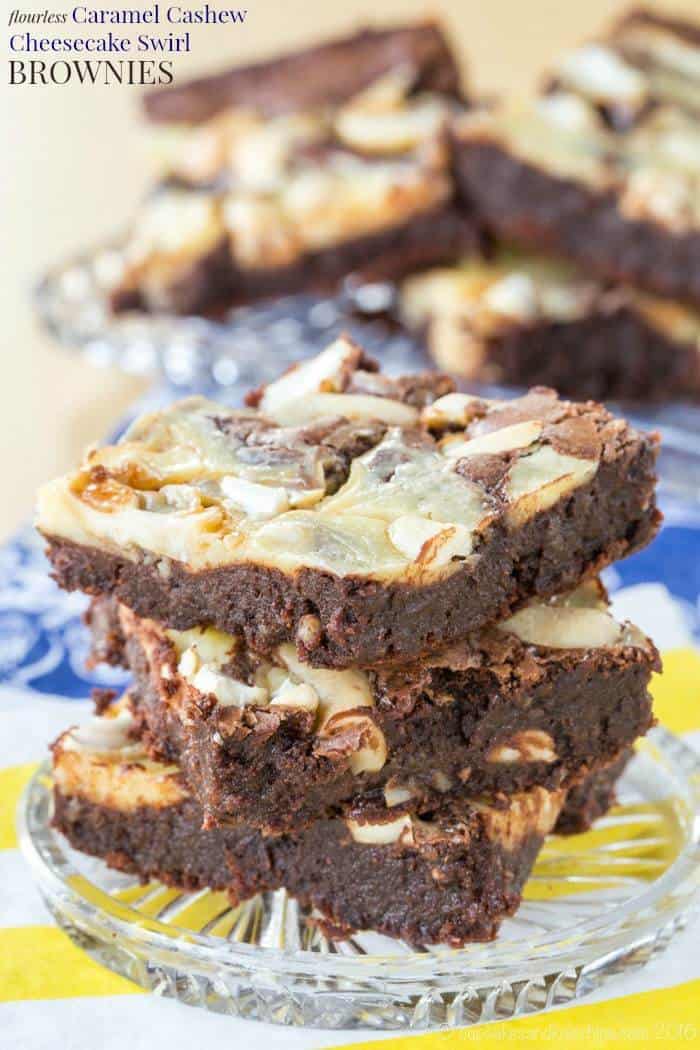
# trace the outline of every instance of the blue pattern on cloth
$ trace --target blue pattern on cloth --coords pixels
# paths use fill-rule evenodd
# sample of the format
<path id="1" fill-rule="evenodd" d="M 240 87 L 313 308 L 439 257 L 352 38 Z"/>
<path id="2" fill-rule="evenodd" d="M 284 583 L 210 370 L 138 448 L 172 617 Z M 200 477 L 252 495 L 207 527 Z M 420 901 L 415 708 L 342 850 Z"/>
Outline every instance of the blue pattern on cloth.
<path id="1" fill-rule="evenodd" d="M 81 621 L 89 600 L 84 594 L 62 592 L 49 575 L 49 566 L 43 551 L 44 541 L 32 528 L 28 527 L 19 532 L 0 552 L 0 684 L 22 686 L 43 694 L 51 694 L 72 699 L 85 699 L 94 686 L 118 687 L 128 681 L 129 675 L 126 671 L 101 665 L 92 672 L 85 667 L 89 646 L 88 632 Z"/>

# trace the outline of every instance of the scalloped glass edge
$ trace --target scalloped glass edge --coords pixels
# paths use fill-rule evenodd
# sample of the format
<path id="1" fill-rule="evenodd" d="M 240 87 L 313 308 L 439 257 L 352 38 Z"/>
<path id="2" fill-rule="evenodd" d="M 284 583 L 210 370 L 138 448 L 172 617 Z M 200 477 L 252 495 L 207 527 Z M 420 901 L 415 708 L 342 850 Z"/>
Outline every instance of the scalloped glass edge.
<path id="1" fill-rule="evenodd" d="M 226 391 L 244 389 L 276 376 L 291 364 L 323 349 L 342 329 L 353 332 L 370 352 L 395 358 L 402 369 L 426 368 L 428 357 L 409 333 L 395 329 L 390 331 L 378 319 L 380 308 L 394 293 L 389 285 L 370 285 L 358 290 L 340 288 L 336 294 L 301 293 L 230 308 L 217 317 L 131 311 L 115 315 L 109 307 L 109 296 L 124 269 L 124 242 L 116 239 L 54 267 L 37 282 L 33 295 L 34 307 L 43 326 L 58 344 L 80 351 L 92 364 L 115 366 L 130 374 L 156 374 L 177 388 Z M 365 304 L 360 313 L 352 308 Z"/>
<path id="2" fill-rule="evenodd" d="M 671 865 L 643 891 L 609 912 L 576 923 L 569 933 L 561 930 L 530 939 L 526 947 L 504 940 L 449 949 L 391 955 L 347 955 L 250 945 L 167 926 L 114 899 L 80 875 L 69 858 L 64 839 L 50 827 L 49 765 L 45 763 L 32 778 L 21 800 L 18 816 L 20 844 L 46 905 L 72 940 L 102 964 L 155 993 L 222 1013 L 279 1024 L 325 1028 L 395 1030 L 462 1026 L 525 1015 L 583 997 L 614 975 L 637 968 L 666 947 L 677 930 L 697 911 L 700 886 L 700 758 L 672 734 L 657 727 L 642 743 L 641 752 L 670 783 L 684 841 Z M 281 891 L 269 895 L 282 923 L 289 898 Z"/>
<path id="3" fill-rule="evenodd" d="M 380 358 L 385 369 L 406 372 L 433 367 L 427 351 L 413 334 L 383 322 L 384 311 L 392 305 L 395 294 L 392 284 L 343 285 L 335 295 L 299 294 L 229 309 L 219 318 L 129 312 L 114 316 L 109 307 L 109 296 L 124 270 L 124 239 L 114 238 L 50 269 L 36 284 L 32 300 L 40 321 L 54 340 L 83 354 L 94 365 L 113 365 L 130 374 L 154 375 L 176 388 L 211 392 L 217 396 L 237 398 L 246 389 L 272 379 L 293 363 L 320 351 L 341 331 L 348 331 L 372 354 Z M 700 406 L 683 402 L 617 406 L 640 425 L 660 428 L 669 442 L 683 449 L 691 441 L 695 447 L 700 429 Z M 459 385 L 482 396 L 511 397 L 518 393 L 517 388 L 465 382 Z"/>

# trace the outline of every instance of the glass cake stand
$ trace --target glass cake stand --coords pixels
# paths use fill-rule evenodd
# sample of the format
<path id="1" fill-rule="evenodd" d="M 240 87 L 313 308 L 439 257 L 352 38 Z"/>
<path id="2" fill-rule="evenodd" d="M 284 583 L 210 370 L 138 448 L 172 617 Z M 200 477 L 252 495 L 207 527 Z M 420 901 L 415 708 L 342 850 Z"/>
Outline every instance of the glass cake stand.
<path id="1" fill-rule="evenodd" d="M 125 271 L 124 241 L 117 239 L 59 264 L 44 276 L 35 290 L 34 303 L 41 322 L 59 344 L 82 353 L 92 364 L 117 366 L 128 373 L 154 375 L 172 396 L 195 391 L 235 404 L 246 391 L 278 376 L 286 367 L 323 349 L 342 331 L 348 332 L 382 363 L 388 373 L 419 371 L 432 366 L 422 342 L 390 321 L 396 290 L 390 284 L 370 284 L 358 287 L 348 281 L 334 297 L 302 294 L 228 310 L 216 318 L 135 312 L 115 315 L 110 308 L 110 295 Z M 677 443 L 680 435 L 696 443 L 700 434 L 700 407 L 687 403 L 623 407 L 639 425 L 660 428 L 665 438 Z M 485 396 L 512 397 L 517 390 L 464 382 L 462 388 Z"/>
<path id="2" fill-rule="evenodd" d="M 222 892 L 183 893 L 154 882 L 144 885 L 70 849 L 50 824 L 51 796 L 48 764 L 35 775 L 22 800 L 19 817 L 21 844 L 48 907 L 67 934 L 99 962 L 157 994 L 225 1014 L 280 1024 L 326 1028 L 414 1029 L 461 1026 L 529 1014 L 586 995 L 613 976 L 640 966 L 661 950 L 696 909 L 700 884 L 700 758 L 668 732 L 656 728 L 642 743 L 619 784 L 619 804 L 589 832 L 575 837 L 550 837 L 528 882 L 521 908 L 493 942 L 454 949 L 435 947 L 419 951 L 386 937 L 364 932 L 341 942 L 327 941 L 310 916 L 282 891 L 260 896 L 233 909 Z"/>
<path id="3" fill-rule="evenodd" d="M 381 355 L 384 366 L 400 370 L 426 368 L 426 357 L 418 343 L 396 325 L 387 325 L 381 310 L 394 297 L 391 285 L 373 285 L 353 290 L 349 286 L 335 296 L 300 294 L 226 310 L 215 318 L 132 312 L 115 315 L 110 308 L 110 296 L 125 269 L 124 244 L 117 240 L 65 262 L 47 273 L 35 289 L 34 304 L 41 322 L 60 344 L 83 353 L 95 365 L 113 365 L 133 374 L 154 374 L 173 386 L 208 391 L 239 387 L 244 390 L 276 376 L 289 365 L 322 350 L 341 330 L 354 334 L 368 351 Z"/>

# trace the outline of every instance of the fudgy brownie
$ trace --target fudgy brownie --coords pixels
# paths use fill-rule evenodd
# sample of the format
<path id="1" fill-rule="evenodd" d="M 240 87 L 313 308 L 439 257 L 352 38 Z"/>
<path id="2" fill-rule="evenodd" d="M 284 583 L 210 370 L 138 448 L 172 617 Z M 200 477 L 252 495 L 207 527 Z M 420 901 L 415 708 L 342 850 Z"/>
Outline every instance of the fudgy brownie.
<path id="1" fill-rule="evenodd" d="M 263 653 L 291 640 L 304 661 L 330 667 L 366 666 L 393 656 L 411 656 L 454 641 L 503 617 L 530 598 L 562 592 L 651 540 L 659 523 L 654 496 L 657 437 L 639 433 L 597 404 L 561 401 L 553 391 L 538 387 L 519 400 L 490 402 L 451 392 L 450 380 L 435 374 L 394 379 L 382 376 L 358 348 L 342 337 L 321 355 L 295 368 L 251 398 L 256 407 L 235 410 L 196 397 L 137 420 L 119 444 L 91 451 L 80 469 L 43 487 L 39 495 L 39 528 L 47 538 L 56 580 L 65 588 L 115 596 L 139 614 L 178 629 L 209 626 L 245 636 L 251 647 Z"/>
<path id="2" fill-rule="evenodd" d="M 458 266 L 427 271 L 408 278 L 401 287 L 398 306 L 402 322 L 425 338 L 432 357 L 440 368 L 473 381 L 521 386 L 544 384 L 570 396 L 649 402 L 675 398 L 700 399 L 700 313 L 680 303 L 664 300 L 629 286 L 596 279 L 563 262 L 503 248 L 488 259 L 476 255 Z"/>
<path id="3" fill-rule="evenodd" d="M 269 832 L 290 831 L 351 808 L 369 817 L 382 811 L 421 813 L 455 799 L 510 795 L 539 786 L 552 790 L 579 783 L 587 774 L 609 764 L 647 730 L 652 720 L 648 680 L 660 663 L 654 646 L 634 627 L 614 621 L 597 580 L 565 596 L 527 606 L 510 619 L 419 660 L 385 664 L 366 670 L 317 670 L 301 662 L 290 644 L 283 645 L 269 659 L 257 657 L 231 636 L 214 629 L 168 630 L 107 599 L 97 600 L 90 614 L 97 658 L 125 664 L 134 674 L 133 702 L 152 756 L 179 764 L 211 827 L 240 820 Z"/>
<path id="4" fill-rule="evenodd" d="M 307 906 L 317 908 L 335 936 L 357 929 L 375 929 L 418 945 L 437 942 L 455 945 L 494 937 L 504 916 L 513 913 L 544 836 L 553 828 L 565 804 L 566 792 L 537 788 L 502 802 L 479 801 L 446 807 L 427 819 L 387 811 L 370 823 L 361 818 L 321 821 L 301 833 L 268 838 L 242 825 L 227 829 L 201 830 L 201 811 L 185 789 L 176 767 L 152 763 L 133 734 L 134 726 L 127 710 L 112 712 L 62 735 L 54 746 L 54 825 L 80 850 L 102 858 L 112 867 L 189 889 L 228 888 L 234 902 L 283 886 Z"/>
<path id="5" fill-rule="evenodd" d="M 619 22 L 604 41 L 587 44 L 562 58 L 554 69 L 539 100 L 525 106 L 509 106 L 460 118 L 455 139 L 457 179 L 463 195 L 497 235 L 573 259 L 603 277 L 637 284 L 672 298 L 700 305 L 700 166 L 698 150 L 700 99 L 700 35 L 697 26 L 639 10 Z"/>
<path id="6" fill-rule="evenodd" d="M 154 877 L 189 890 L 204 888 L 225 889 L 230 881 L 227 851 L 239 841 L 236 832 L 215 829 L 203 835 L 201 809 L 190 795 L 176 766 L 152 761 L 138 738 L 127 696 L 95 718 L 62 734 L 53 745 L 54 813 L 53 822 L 79 850 L 104 858 L 111 867 L 139 874 L 145 881 Z"/>
<path id="7" fill-rule="evenodd" d="M 454 260 L 479 245 L 475 223 L 450 201 L 429 206 L 406 221 L 394 221 L 390 209 L 407 200 L 400 187 L 386 185 L 391 202 L 382 212 L 384 220 L 374 229 L 279 262 L 262 256 L 269 248 L 261 241 L 259 263 L 251 267 L 231 254 L 228 233 L 207 241 L 206 249 L 200 254 L 201 242 L 178 245 L 172 253 L 147 245 L 148 260 L 139 261 L 113 293 L 112 306 L 116 312 L 131 310 L 172 312 L 180 315 L 215 312 L 221 308 L 303 292 L 331 292 L 350 274 L 357 283 L 386 281 L 392 281 L 414 271 Z M 161 225 L 167 239 L 175 238 L 179 230 L 188 239 L 187 218 L 198 206 L 191 193 L 162 188 L 149 200 L 142 220 L 151 231 Z M 272 237 L 283 236 L 283 221 L 272 213 L 263 221 Z M 314 215 L 304 215 L 300 222 L 311 237 L 320 229 Z M 135 239 L 128 252 L 140 253 L 141 249 Z M 269 235 L 261 229 L 261 238 Z"/>
<path id="8" fill-rule="evenodd" d="M 632 757 L 633 752 L 631 748 L 608 765 L 586 776 L 583 780 L 568 791 L 565 805 L 557 821 L 556 830 L 559 834 L 575 834 L 587 830 L 599 817 L 604 816 L 615 803 L 617 782 Z"/>
<path id="9" fill-rule="evenodd" d="M 456 257 L 477 244 L 476 224 L 455 203 L 447 125 L 452 113 L 463 108 L 456 64 L 438 26 L 431 23 L 391 30 L 370 31 L 278 60 L 240 69 L 150 95 L 146 104 L 151 117 L 177 125 L 164 147 L 165 176 L 134 221 L 125 251 L 126 267 L 113 296 L 114 308 L 195 312 L 308 289 L 332 289 L 344 277 L 371 267 L 373 277 L 391 278 L 416 268 Z"/>

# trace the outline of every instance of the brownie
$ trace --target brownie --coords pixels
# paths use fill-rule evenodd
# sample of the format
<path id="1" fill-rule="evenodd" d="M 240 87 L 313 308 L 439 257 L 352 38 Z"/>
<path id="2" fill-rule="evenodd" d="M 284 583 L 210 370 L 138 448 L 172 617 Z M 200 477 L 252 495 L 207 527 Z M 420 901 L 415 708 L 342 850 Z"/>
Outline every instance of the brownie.
<path id="1" fill-rule="evenodd" d="M 150 119 L 157 122 L 194 124 L 206 121 L 227 109 L 255 109 L 267 115 L 335 106 L 353 97 L 393 70 L 407 67 L 414 75 L 414 90 L 432 92 L 460 98 L 462 93 L 459 70 L 441 28 L 435 22 L 425 21 L 415 25 L 363 29 L 352 35 L 281 57 L 244 67 L 238 67 L 196 80 L 147 93 L 144 99 L 145 110 Z"/>
<path id="2" fill-rule="evenodd" d="M 604 40 L 583 46 L 557 62 L 538 101 L 528 106 L 506 106 L 460 119 L 455 135 L 456 177 L 463 197 L 497 235 L 574 260 L 604 278 L 636 284 L 668 297 L 700 306 L 700 204 L 697 155 L 699 79 L 696 71 L 700 49 L 697 26 L 643 12 L 636 12 L 622 20 Z"/>
<path id="3" fill-rule="evenodd" d="M 357 283 L 395 281 L 408 273 L 451 261 L 479 247 L 481 239 L 475 222 L 450 200 L 410 217 L 406 222 L 386 225 L 377 231 L 354 237 L 279 265 L 244 266 L 235 261 L 226 237 L 215 239 L 202 255 L 177 261 L 177 269 L 164 281 L 147 279 L 144 275 L 128 280 L 113 291 L 111 300 L 114 311 L 165 311 L 180 315 L 198 313 L 215 314 L 222 309 L 303 292 L 334 293 L 346 277 Z M 172 197 L 169 191 L 162 190 L 161 197 Z"/>
<path id="4" fill-rule="evenodd" d="M 205 889 L 226 890 L 231 881 L 228 853 L 239 841 L 238 834 L 229 830 L 214 829 L 205 833 L 201 828 L 201 811 L 192 798 L 165 806 L 143 806 L 127 811 L 112 804 L 97 803 L 79 795 L 66 795 L 57 787 L 54 792 L 53 826 L 62 832 L 76 849 L 105 860 L 111 868 L 140 876 L 144 882 L 154 879 L 190 891 Z"/>
<path id="5" fill-rule="evenodd" d="M 617 782 L 632 757 L 631 750 L 622 754 L 607 766 L 588 775 L 578 784 L 572 787 L 567 793 L 566 801 L 557 821 L 556 830 L 559 834 L 576 834 L 587 830 L 598 819 L 606 814 L 616 802 L 616 788 Z"/>
<path id="6" fill-rule="evenodd" d="M 609 126 L 616 131 L 624 132 L 632 129 L 653 110 L 668 106 L 696 115 L 700 112 L 697 90 L 697 58 L 700 47 L 700 25 L 686 18 L 678 18 L 641 7 L 629 11 L 617 20 L 603 37 L 561 57 L 545 80 L 545 90 L 554 91 L 562 87 L 572 90 L 593 101 Z"/>
<path id="7" fill-rule="evenodd" d="M 551 792 L 537 787 L 498 806 L 470 802 L 431 815 L 431 820 L 407 816 L 366 824 L 352 821 L 320 820 L 298 835 L 285 835 L 266 839 L 253 832 L 230 859 L 233 896 L 245 898 L 280 884 L 306 907 L 317 909 L 334 936 L 347 936 L 355 930 L 372 929 L 415 945 L 444 944 L 456 947 L 470 941 L 493 940 L 503 919 L 518 909 L 522 890 L 546 835 L 554 827 L 565 797 L 565 790 Z"/>
<path id="8" fill-rule="evenodd" d="M 480 801 L 444 807 L 425 818 L 385 811 L 378 820 L 342 819 L 320 821 L 298 834 L 267 837 L 242 825 L 220 830 L 201 830 L 201 813 L 184 789 L 176 768 L 151 762 L 133 737 L 127 710 L 116 717 L 104 716 L 61 736 L 54 746 L 54 824 L 76 848 L 102 858 L 112 867 L 188 889 L 228 887 L 233 903 L 282 885 L 305 906 L 317 909 L 332 936 L 344 936 L 356 929 L 374 929 L 418 946 L 431 943 L 458 944 L 494 938 L 503 917 L 513 913 L 544 836 L 552 829 L 564 804 L 566 792 L 536 788 L 501 802 Z"/>
<path id="9" fill-rule="evenodd" d="M 439 28 L 433 22 L 387 30 L 369 31 L 255 66 L 238 69 L 146 96 L 148 114 L 175 127 L 162 145 L 163 176 L 132 223 L 124 251 L 125 268 L 111 294 L 112 309 L 214 314 L 230 306 L 303 291 L 333 292 L 348 276 L 393 279 L 415 268 L 450 260 L 475 247 L 481 238 L 474 220 L 455 201 L 449 134 L 450 116 L 464 108 L 456 63 Z"/>
<path id="10" fill-rule="evenodd" d="M 633 626 L 616 622 L 607 610 L 604 593 L 595 580 L 566 596 L 528 606 L 509 620 L 418 660 L 381 664 L 367 670 L 316 670 L 300 662 L 292 645 L 284 645 L 269 659 L 261 659 L 230 636 L 215 630 L 169 631 L 108 599 L 96 600 L 90 614 L 96 658 L 128 666 L 134 675 L 133 702 L 152 756 L 179 764 L 204 811 L 207 827 L 238 819 L 272 833 L 295 830 L 321 818 L 350 810 L 370 816 L 388 807 L 395 813 L 428 811 L 448 800 L 512 794 L 540 786 L 553 790 L 579 783 L 586 774 L 610 763 L 648 729 L 652 719 L 648 680 L 660 663 L 654 646 Z"/>
<path id="11" fill-rule="evenodd" d="M 138 875 L 145 881 L 156 879 L 187 890 L 228 888 L 230 881 L 229 853 L 239 843 L 240 833 L 220 828 L 202 833 L 202 810 L 189 793 L 176 767 L 151 761 L 136 735 L 127 697 L 94 719 L 61 735 L 53 746 L 54 807 L 53 826 L 62 831 L 76 848 L 105 860 L 111 867 Z"/>
<path id="12" fill-rule="evenodd" d="M 632 402 L 658 402 L 673 399 L 700 400 L 700 313 L 680 303 L 662 300 L 632 287 L 596 279 L 560 261 L 503 249 L 488 259 L 475 255 L 459 266 L 426 271 L 405 280 L 399 295 L 399 315 L 408 327 L 422 335 L 437 366 L 471 381 L 520 386 L 547 384 L 565 395 Z"/>
<path id="13" fill-rule="evenodd" d="M 399 293 L 398 314 L 407 327 L 425 339 L 431 356 L 441 369 L 471 381 L 525 386 L 547 384 L 563 395 L 632 402 L 700 399 L 700 314 L 681 303 L 666 301 L 634 288 L 596 279 L 561 261 L 501 248 L 492 257 L 471 256 L 458 267 L 430 270 L 405 279 Z"/>
<path id="14" fill-rule="evenodd" d="M 56 579 L 63 588 L 113 595 L 137 613 L 177 629 L 210 626 L 244 637 L 251 648 L 265 653 L 286 642 L 295 642 L 300 658 L 321 667 L 362 667 L 393 657 L 413 656 L 452 642 L 505 616 L 528 600 L 562 592 L 650 541 L 660 522 L 654 496 L 657 437 L 640 433 L 596 403 L 568 403 L 544 387 L 506 403 L 450 393 L 450 382 L 438 375 L 387 378 L 348 340 L 342 337 L 322 354 L 295 368 L 251 398 L 257 407 L 236 410 L 194 398 L 138 420 L 117 445 L 91 451 L 78 470 L 45 486 L 40 492 L 38 527 L 46 537 Z"/>

